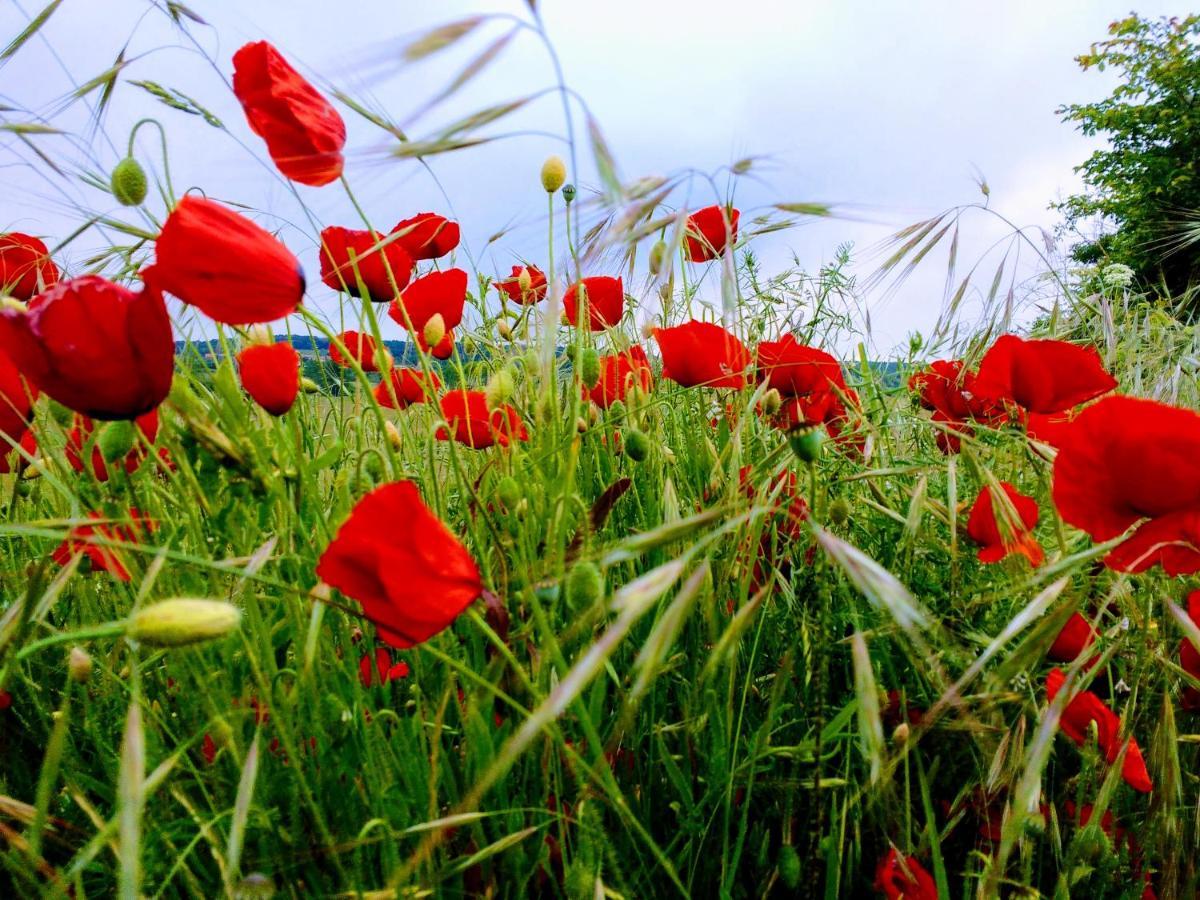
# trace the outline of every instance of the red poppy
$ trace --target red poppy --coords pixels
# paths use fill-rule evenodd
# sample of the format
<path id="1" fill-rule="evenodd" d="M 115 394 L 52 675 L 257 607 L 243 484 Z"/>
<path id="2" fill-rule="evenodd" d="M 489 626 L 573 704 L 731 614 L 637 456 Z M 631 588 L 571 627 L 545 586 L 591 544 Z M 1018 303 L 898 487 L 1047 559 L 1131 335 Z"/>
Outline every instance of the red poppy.
<path id="1" fill-rule="evenodd" d="M 1053 499 L 1063 520 L 1085 531 L 1096 541 L 1107 541 L 1147 518 L 1130 537 L 1104 559 L 1107 566 L 1121 572 L 1140 572 L 1160 563 L 1169 576 L 1200 572 L 1200 466 L 1200 415 L 1185 409 L 1136 398 L 1113 395 L 1081 411 L 1074 420 L 1061 429 L 1053 473 Z"/>
<path id="2" fill-rule="evenodd" d="M 275 47 L 264 41 L 245 44 L 234 55 L 233 90 L 242 106 L 251 129 L 265 141 L 272 159 L 285 178 L 310 186 L 322 186 L 341 177 L 344 164 L 342 152 L 346 142 L 346 128 L 341 116 L 325 98 L 287 62 Z"/>
<path id="3" fill-rule="evenodd" d="M 1185 636 L 1180 643 L 1179 655 L 1181 668 L 1194 678 L 1200 679 L 1200 650 Z M 1200 628 L 1200 590 L 1190 592 L 1187 600 L 1187 611 L 1191 622 Z M 1194 710 L 1200 709 L 1200 689 L 1185 685 L 1183 693 L 1183 705 L 1185 709 Z"/>
<path id="4" fill-rule="evenodd" d="M 690 261 L 697 262 L 709 261 L 720 257 L 728 247 L 736 243 L 738 234 L 739 210 L 733 209 L 727 211 L 725 207 L 713 205 L 702 209 L 689 216 L 687 220 L 684 241 L 685 251 Z"/>
<path id="5" fill-rule="evenodd" d="M 398 223 L 392 230 L 392 234 L 399 234 L 398 241 L 408 252 L 414 260 L 430 260 L 439 258 L 449 253 L 458 246 L 460 239 L 460 229 L 458 224 L 440 215 L 430 212 L 424 212 Z"/>
<path id="6" fill-rule="evenodd" d="M 385 685 L 394 680 L 406 678 L 410 672 L 409 665 L 405 661 L 392 662 L 391 652 L 386 647 L 376 647 L 373 654 L 364 653 L 360 658 L 359 664 L 360 682 L 364 688 L 370 688 L 373 683 Z"/>
<path id="7" fill-rule="evenodd" d="M 50 257 L 45 243 L 37 237 L 17 232 L 0 233 L 0 296 L 7 295 L 22 301 L 27 301 L 53 286 L 59 281 L 59 270 Z"/>
<path id="8" fill-rule="evenodd" d="M 917 396 L 922 407 L 940 414 L 945 420 L 997 422 L 1004 418 L 1004 411 L 1001 404 L 980 395 L 977 388 L 977 376 L 957 360 L 940 360 L 932 363 L 924 370 L 915 373 L 909 378 L 908 386 Z"/>
<path id="9" fill-rule="evenodd" d="M 1060 723 L 1061 729 L 1076 745 L 1083 746 L 1087 740 L 1092 723 L 1096 724 L 1098 747 L 1110 764 L 1116 760 L 1124 746 L 1120 742 L 1121 719 L 1092 691 L 1081 691 L 1070 700 L 1063 711 Z M 1152 791 L 1153 786 L 1137 741 L 1131 737 L 1128 741 L 1122 772 L 1123 779 L 1137 791 L 1145 793 Z M 1047 675 L 1047 698 L 1052 702 L 1065 683 L 1065 674 L 1056 667 Z"/>
<path id="10" fill-rule="evenodd" d="M 301 302 L 306 283 L 297 258 L 275 237 L 249 219 L 216 202 L 188 194 L 178 204 L 168 217 L 155 246 L 156 263 L 143 273 L 144 280 L 198 308 L 213 320 L 234 326 L 273 321 L 293 313 Z"/>
<path id="11" fill-rule="evenodd" d="M 218 752 L 218 748 L 210 733 L 205 732 L 201 747 L 201 753 L 207 765 L 212 765 L 215 761 Z"/>
<path id="12" fill-rule="evenodd" d="M 973 506 L 968 520 L 967 531 L 971 539 L 979 545 L 978 558 L 983 563 L 997 562 L 1014 553 L 1022 555 L 1034 566 L 1040 565 L 1044 558 L 1044 552 L 1031 533 L 1039 518 L 1038 503 L 1031 497 L 1022 495 L 1009 483 L 1000 481 L 999 486 L 1007 498 L 1001 509 L 996 509 L 993 487 L 983 487 Z"/>
<path id="13" fill-rule="evenodd" d="M 76 415 L 71 431 L 67 435 L 63 451 L 68 463 L 75 472 L 84 472 L 84 466 L 82 456 L 95 428 L 95 422 L 86 416 Z M 152 445 L 157 437 L 159 422 L 157 411 L 152 411 L 134 420 L 139 435 L 134 445 L 124 457 L 123 468 L 128 473 L 134 473 L 147 455 L 141 441 Z M 99 446 L 93 442 L 89 469 L 98 482 L 107 482 L 110 474 Z"/>
<path id="14" fill-rule="evenodd" d="M 1094 349 L 1056 340 L 1025 340 L 1013 334 L 999 337 L 983 358 L 972 390 L 980 397 L 1013 403 L 1028 412 L 1048 414 L 1066 410 L 1113 390 L 1118 382 L 1104 370 L 1099 356 Z"/>
<path id="15" fill-rule="evenodd" d="M 711 323 L 692 320 L 676 327 L 654 329 L 653 334 L 659 345 L 663 360 L 663 376 L 685 387 L 703 386 L 718 388 L 743 388 L 747 382 L 745 371 L 752 361 L 751 354 L 737 337 L 719 326 Z"/>
<path id="16" fill-rule="evenodd" d="M 99 524 L 83 524 L 74 526 L 69 530 L 66 538 L 54 552 L 52 558 L 60 565 L 65 565 L 77 554 L 81 553 L 87 557 L 93 569 L 107 572 L 119 581 L 129 581 L 131 577 L 121 558 L 121 552 L 113 543 L 137 543 L 156 528 L 154 521 L 144 516 L 136 509 L 130 508 L 129 522 L 122 524 L 114 523 L 106 516 L 98 512 L 89 513 L 87 518 Z"/>
<path id="17" fill-rule="evenodd" d="M 926 711 L 906 701 L 901 691 L 894 689 L 887 691 L 888 703 L 880 710 L 881 720 L 886 727 L 893 729 L 904 723 L 915 726 L 922 722 Z"/>
<path id="18" fill-rule="evenodd" d="M 513 302 L 524 305 L 532 305 L 544 299 L 547 293 L 548 286 L 545 274 L 535 266 L 520 266 L 514 265 L 510 277 L 503 279 L 497 279 L 494 283 L 495 288 Z M 529 277 L 529 287 L 522 289 L 520 283 L 521 276 L 526 273 Z"/>
<path id="19" fill-rule="evenodd" d="M 365 373 L 379 371 L 376 342 L 372 336 L 351 329 L 340 334 L 337 339 L 329 342 L 329 355 L 332 362 L 343 367 L 352 368 L 356 360 Z"/>
<path id="20" fill-rule="evenodd" d="M 409 283 L 414 262 L 397 239 L 384 244 L 386 237 L 377 232 L 332 226 L 321 231 L 320 271 L 322 282 L 333 290 L 344 291 L 355 297 L 367 296 L 372 302 L 389 302 Z"/>
<path id="21" fill-rule="evenodd" d="M 24 378 L 17 366 L 4 350 L 0 346 L 0 456 L 5 455 L 13 443 L 19 442 L 29 426 L 32 415 L 33 405 L 37 398 L 37 389 Z"/>
<path id="22" fill-rule="evenodd" d="M 423 333 L 417 333 L 416 338 L 419 349 L 423 352 L 428 353 L 437 359 L 442 360 L 448 359 L 452 355 L 454 348 L 454 334 L 452 330 L 447 330 L 440 342 L 431 348 L 426 340 Z"/>
<path id="23" fill-rule="evenodd" d="M 652 372 L 644 350 L 639 346 L 634 346 L 625 352 L 600 357 L 600 376 L 596 385 L 589 389 L 585 387 L 582 390 L 584 399 L 589 399 L 602 409 L 607 409 L 617 400 L 623 401 L 631 389 L 635 386 L 648 393 L 652 387 Z"/>
<path id="24" fill-rule="evenodd" d="M 974 432 L 973 426 L 959 420 L 945 416 L 940 410 L 933 414 L 930 420 L 935 426 L 935 444 L 942 453 L 947 456 L 959 453 L 961 449 L 961 438 L 970 437 Z"/>
<path id="25" fill-rule="evenodd" d="M 809 510 L 806 500 L 800 495 L 797 474 L 789 469 L 776 474 L 764 492 L 774 496 L 772 511 L 776 516 L 779 532 L 792 540 L 800 539 L 804 523 L 809 517 Z M 744 495 L 753 500 L 757 500 L 760 494 L 750 479 L 754 468 L 748 464 L 739 470 L 739 485 Z M 781 511 L 786 515 L 780 516 Z"/>
<path id="26" fill-rule="evenodd" d="M 459 325 L 462 320 L 467 290 L 468 278 L 466 271 L 457 268 L 439 272 L 432 272 L 412 282 L 389 307 L 388 314 L 392 319 L 403 327 L 421 336 L 428 321 L 437 313 L 442 316 L 447 333 Z"/>
<path id="27" fill-rule="evenodd" d="M 27 311 L 0 308 L 0 347 L 28 380 L 55 400 L 73 410 L 100 420 L 133 419 L 156 408 L 168 394 L 173 374 L 174 346 L 170 322 L 161 294 L 152 284 L 136 293 L 93 274 L 60 283 L 32 301 Z"/>
<path id="28" fill-rule="evenodd" d="M 621 320 L 624 309 L 624 299 L 623 282 L 621 277 L 596 276 L 583 279 L 569 289 L 563 299 L 564 309 L 568 322 L 572 325 L 578 325 L 577 312 L 578 297 L 577 292 L 579 285 L 583 286 L 588 313 L 589 327 L 591 331 L 602 331 L 606 328 L 616 326 Z"/>
<path id="29" fill-rule="evenodd" d="M 921 865 L 914 856 L 903 856 L 894 848 L 890 848 L 887 853 L 880 861 L 876 869 L 875 889 L 880 892 L 889 900 L 938 900 L 938 894 L 935 880 Z"/>
<path id="30" fill-rule="evenodd" d="M 436 394 L 442 387 L 442 382 L 436 372 L 430 372 L 428 383 L 424 372 L 418 368 L 391 368 L 391 390 L 386 379 L 377 385 L 374 392 L 377 401 L 382 407 L 403 409 L 413 404 L 425 402 Z"/>
<path id="31" fill-rule="evenodd" d="M 10 708 L 12 704 L 12 698 L 10 693 L 6 691 L 0 691 L 0 711 L 6 710 Z"/>
<path id="32" fill-rule="evenodd" d="M 453 439 L 474 449 L 483 449 L 496 444 L 505 447 L 513 440 L 528 441 L 528 433 L 516 410 L 507 404 L 494 409 L 490 409 L 484 392 L 459 389 L 448 392 L 441 398 L 440 407 L 442 415 L 453 431 L 449 433 L 443 425 L 438 428 L 435 436 L 440 440 Z"/>
<path id="33" fill-rule="evenodd" d="M 1095 642 L 1097 631 L 1084 616 L 1076 611 L 1069 619 L 1051 646 L 1047 654 L 1048 658 L 1054 661 L 1068 663 L 1073 661 Z"/>
<path id="34" fill-rule="evenodd" d="M 424 642 L 449 626 L 483 591 L 479 571 L 469 552 L 422 501 L 416 486 L 407 480 L 383 485 L 360 499 L 320 558 L 316 570 L 318 577 L 362 605 L 365 617 L 374 623 L 385 642 L 402 649 Z"/>
<path id="35" fill-rule="evenodd" d="M 270 344 L 252 344 L 241 350 L 237 357 L 238 368 L 242 387 L 259 406 L 273 416 L 281 416 L 291 409 L 298 395 L 300 378 L 300 356 L 290 343 L 279 342 Z"/>
<path id="36" fill-rule="evenodd" d="M 757 366 L 759 381 L 764 380 L 786 397 L 796 397 L 847 389 L 840 363 L 834 357 L 822 350 L 801 344 L 790 333 L 778 341 L 762 341 L 757 348 Z"/>
<path id="37" fill-rule="evenodd" d="M 28 462 L 27 456 L 32 457 L 36 456 L 38 449 L 36 437 L 32 430 L 28 430 L 15 441 L 15 446 L 7 442 L 13 439 L 0 434 L 0 474 L 5 474 L 24 471 Z"/>

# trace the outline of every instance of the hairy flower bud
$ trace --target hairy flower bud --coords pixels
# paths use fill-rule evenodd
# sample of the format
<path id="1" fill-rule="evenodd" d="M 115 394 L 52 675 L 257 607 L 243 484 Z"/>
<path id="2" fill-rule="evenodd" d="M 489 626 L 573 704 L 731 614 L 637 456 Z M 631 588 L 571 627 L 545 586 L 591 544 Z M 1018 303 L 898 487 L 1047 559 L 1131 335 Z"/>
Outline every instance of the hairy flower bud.
<path id="1" fill-rule="evenodd" d="M 581 561 L 572 568 L 567 578 L 565 593 L 568 607 L 572 609 L 578 609 L 595 604 L 603 595 L 604 589 L 603 578 L 597 566 L 589 561 Z"/>
<path id="2" fill-rule="evenodd" d="M 666 257 L 667 247 L 665 241 L 659 239 L 652 247 L 649 256 L 649 268 L 651 275 L 657 276 L 662 271 L 662 267 Z"/>
<path id="3" fill-rule="evenodd" d="M 108 423 L 101 431 L 97 443 L 103 460 L 107 463 L 113 463 L 125 457 L 133 448 L 136 438 L 136 428 L 133 422 L 128 420 L 121 420 Z"/>
<path id="4" fill-rule="evenodd" d="M 122 159 L 112 171 L 110 179 L 110 186 L 113 194 L 119 203 L 125 206 L 137 206 L 143 202 L 147 194 L 147 179 L 144 169 L 132 156 Z"/>
<path id="5" fill-rule="evenodd" d="M 650 441 L 646 434 L 636 429 L 628 429 L 624 436 L 624 446 L 626 454 L 635 462 L 642 462 L 650 453 Z"/>
<path id="6" fill-rule="evenodd" d="M 434 313 L 427 321 L 424 327 L 422 335 L 426 345 L 432 348 L 440 344 L 446 333 L 446 329 L 445 320 L 441 313 Z"/>
<path id="7" fill-rule="evenodd" d="M 126 634 L 129 638 L 152 646 L 165 647 L 176 647 L 225 637 L 238 627 L 241 614 L 232 604 L 222 601 L 203 599 L 178 598 L 162 601 L 139 610 L 128 622 Z"/>
<path id="8" fill-rule="evenodd" d="M 598 351 L 593 348 L 584 348 L 579 356 L 579 374 L 582 384 L 589 389 L 595 387 L 599 380 L 601 372 L 601 365 Z"/>
<path id="9" fill-rule="evenodd" d="M 770 388 L 764 394 L 761 401 L 761 408 L 763 413 L 768 416 L 774 416 L 780 409 L 782 405 L 782 398 L 780 392 L 774 388 Z"/>

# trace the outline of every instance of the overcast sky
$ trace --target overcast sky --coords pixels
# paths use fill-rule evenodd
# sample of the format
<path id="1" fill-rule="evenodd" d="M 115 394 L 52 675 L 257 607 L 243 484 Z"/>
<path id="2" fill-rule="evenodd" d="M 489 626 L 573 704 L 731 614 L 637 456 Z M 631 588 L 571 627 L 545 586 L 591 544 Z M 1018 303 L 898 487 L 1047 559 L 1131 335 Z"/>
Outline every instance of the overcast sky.
<path id="1" fill-rule="evenodd" d="M 1057 219 L 1047 204 L 1079 187 L 1072 170 L 1096 145 L 1060 122 L 1054 111 L 1061 103 L 1099 98 L 1112 87 L 1111 74 L 1081 73 L 1073 59 L 1128 10 L 1128 0 L 1004 0 L 1000 3 L 971 0 L 742 0 L 733 4 L 684 0 L 542 0 L 543 15 L 569 84 L 582 96 L 600 123 L 626 178 L 694 169 L 712 173 L 748 155 L 765 159 L 737 188 L 736 204 L 751 216 L 778 200 L 840 203 L 852 216 L 761 237 L 757 246 L 768 270 L 795 256 L 813 271 L 844 241 L 853 241 L 863 277 L 879 264 L 878 243 L 895 228 L 954 205 L 980 201 L 975 172 L 983 173 L 991 190 L 991 206 L 1018 224 L 1052 229 Z M 55 177 L 26 146 L 6 134 L 0 141 L 0 226 L 45 235 L 51 245 L 69 233 L 87 212 L 113 212 L 112 199 L 74 176 L 80 169 L 108 170 L 123 154 L 132 121 L 153 114 L 166 126 L 176 190 L 192 185 L 261 211 L 260 222 L 281 232 L 309 272 L 310 304 L 327 311 L 336 307 L 317 279 L 316 232 L 320 225 L 358 223 L 340 187 L 298 188 L 300 202 L 274 171 L 226 86 L 233 52 L 244 42 L 268 38 L 321 87 L 334 86 L 386 112 L 415 138 L 491 104 L 538 92 L 554 83 L 550 57 L 531 32 L 518 34 L 494 65 L 437 109 L 413 118 L 479 52 L 511 28 L 512 19 L 488 21 L 457 46 L 420 65 L 401 66 L 400 47 L 434 25 L 482 12 L 530 19 L 525 0 L 342 0 L 191 0 L 209 26 L 189 25 L 199 50 L 161 12 L 143 0 L 64 0 L 40 34 L 0 68 L 0 102 L 18 110 L 1 114 L 10 122 L 28 121 L 31 112 L 81 136 L 29 138 L 72 177 Z M 557 94 L 547 94 L 490 132 L 521 135 L 430 160 L 431 173 L 415 162 L 389 159 L 387 135 L 343 109 L 350 129 L 348 179 L 373 222 L 383 229 L 416 212 L 434 210 L 456 216 L 464 227 L 464 249 L 485 272 L 504 271 L 518 258 L 543 262 L 545 198 L 536 180 L 544 156 L 562 152 L 563 112 Z M 878 353 L 933 325 L 942 303 L 942 261 L 930 258 L 928 269 L 894 292 L 869 294 L 872 350 Z M 92 134 L 82 105 L 62 114 L 63 97 L 112 65 L 122 47 L 129 62 L 98 132 Z M 161 105 L 129 81 L 152 80 L 194 98 L 224 121 L 224 132 Z M 1004 235 L 1006 227 L 983 215 L 963 220 L 960 270 Z M 0 8 L 0 38 L 5 44 L 42 8 L 43 0 L 6 0 Z M 61 254 L 69 269 L 80 270 L 101 237 L 71 243 Z M 699 178 L 676 201 L 694 208 L 718 200 Z M 137 154 L 161 172 L 155 134 L 143 128 Z M 576 178 L 584 189 L 597 183 L 584 145 Z M 1142 2 L 1141 14 L 1179 13 L 1160 3 Z M 712 278 L 706 296 L 720 295 Z"/>

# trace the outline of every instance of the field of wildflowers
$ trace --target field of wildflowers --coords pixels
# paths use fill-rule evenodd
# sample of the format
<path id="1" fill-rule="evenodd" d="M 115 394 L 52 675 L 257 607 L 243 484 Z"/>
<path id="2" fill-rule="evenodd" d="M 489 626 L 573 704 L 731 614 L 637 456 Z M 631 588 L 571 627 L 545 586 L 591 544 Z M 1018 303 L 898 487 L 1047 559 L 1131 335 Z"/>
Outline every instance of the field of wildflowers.
<path id="1" fill-rule="evenodd" d="M 752 162 L 731 166 L 726 189 L 703 209 L 679 204 L 676 179 L 620 180 L 597 123 L 569 156 L 589 156 L 600 183 L 579 186 L 563 158 L 530 161 L 528 189 L 546 197 L 546 254 L 501 272 L 473 270 L 459 253 L 460 225 L 438 212 L 397 207 L 390 221 L 313 222 L 314 254 L 301 259 L 273 232 L 270 214 L 175 183 L 162 162 L 125 155 L 93 187 L 140 217 L 81 220 L 75 234 L 0 233 L 0 895 L 59 897 L 887 897 L 1196 897 L 1200 795 L 1200 436 L 1194 328 L 1131 295 L 1120 270 L 1102 272 L 1087 296 L 1052 268 L 1054 298 L 1030 331 L 951 329 L 896 360 L 869 360 L 828 298 L 847 287 L 836 264 L 813 276 L 758 271 L 754 238 L 831 210 L 811 203 L 738 211 L 735 187 Z M 396 141 L 405 164 L 470 149 L 499 106 L 426 141 L 409 140 L 370 109 L 315 85 L 272 44 L 258 40 L 217 61 L 246 117 L 231 123 L 296 191 L 352 191 L 344 116 L 368 117 Z M 884 270 L 903 271 L 957 233 L 957 212 L 900 231 Z M 92 228 L 121 238 L 87 266 L 62 270 L 60 249 Z M 341 295 L 337 324 L 305 306 L 306 274 Z M 412 62 L 441 51 L 474 27 L 461 21 L 409 46 Z M 34 143 L 51 126 L 5 111 L 8 137 Z M 386 316 L 409 336 L 402 360 L 380 330 Z M 174 115 L 192 101 L 151 83 Z M 199 18 L 180 3 L 165 4 L 183 30 Z M 719 309 L 697 300 L 702 283 L 719 285 Z M 38 29 L 37 19 L 2 52 L 12 57 Z M 949 323 L 970 277 L 947 304 Z"/>

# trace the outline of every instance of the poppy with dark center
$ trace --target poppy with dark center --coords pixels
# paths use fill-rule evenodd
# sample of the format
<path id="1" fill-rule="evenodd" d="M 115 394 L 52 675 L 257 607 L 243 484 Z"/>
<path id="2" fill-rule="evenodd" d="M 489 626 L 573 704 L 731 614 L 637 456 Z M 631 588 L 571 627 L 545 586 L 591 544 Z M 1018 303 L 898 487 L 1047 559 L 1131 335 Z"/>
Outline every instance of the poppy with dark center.
<path id="1" fill-rule="evenodd" d="M 511 274 L 508 278 L 498 279 L 494 282 L 495 289 L 513 302 L 523 305 L 532 305 L 544 299 L 547 293 L 548 286 L 545 274 L 534 265 L 521 266 L 513 265 Z M 528 284 L 523 287 L 521 283 L 524 278 L 528 278 Z"/>
<path id="2" fill-rule="evenodd" d="M 716 324 L 693 320 L 674 327 L 653 329 L 653 335 L 658 343 L 663 359 L 663 376 L 685 387 L 742 388 L 747 384 L 746 370 L 752 361 L 751 354 L 737 337 Z"/>
<path id="3" fill-rule="evenodd" d="M 361 604 L 366 618 L 375 624 L 382 639 L 400 650 L 424 642 L 448 627 L 483 591 L 479 570 L 469 552 L 423 502 L 416 485 L 408 480 L 383 485 L 360 499 L 318 561 L 316 572 L 320 579 Z"/>
<path id="4" fill-rule="evenodd" d="M 1200 651 L 1185 634 L 1180 643 L 1179 649 L 1180 667 L 1195 679 L 1200 680 Z M 1187 611 L 1190 621 L 1200 629 L 1200 590 L 1190 592 L 1187 599 Z M 1200 710 L 1200 689 L 1185 684 L 1183 692 L 1183 708 L 1190 710 Z"/>
<path id="5" fill-rule="evenodd" d="M 265 141 L 271 158 L 281 173 L 290 180 L 310 186 L 322 186 L 340 178 L 344 165 L 343 151 L 346 141 L 345 124 L 337 110 L 268 42 L 259 41 L 244 45 L 234 55 L 233 89 L 252 130 Z"/>
<path id="6" fill-rule="evenodd" d="M 1038 503 L 1031 497 L 1021 494 L 1008 482 L 998 482 L 1004 498 L 997 498 L 995 486 L 985 486 L 980 492 L 972 508 L 967 525 L 968 536 L 981 547 L 977 554 L 979 561 L 986 563 L 997 562 L 1014 553 L 1024 556 L 1032 566 L 1039 566 L 1044 558 L 1044 552 L 1032 534 L 1039 517 Z"/>
<path id="7" fill-rule="evenodd" d="M 267 344 L 249 344 L 237 354 L 238 369 L 242 387 L 258 405 L 272 416 L 281 416 L 290 410 L 298 396 L 300 380 L 300 356 L 289 342 L 278 342 Z"/>
<path id="8" fill-rule="evenodd" d="M 459 325 L 462 320 L 466 297 L 468 281 L 467 273 L 460 269 L 450 269 L 440 272 L 433 272 L 413 281 L 389 307 L 388 315 L 398 324 L 419 336 L 423 334 L 426 325 L 434 315 L 441 315 L 447 333 Z"/>
<path id="9" fill-rule="evenodd" d="M 717 259 L 737 241 L 740 210 L 715 205 L 701 209 L 689 216 L 686 223 L 684 239 L 684 248 L 689 260 L 693 262 L 702 262 Z"/>
<path id="10" fill-rule="evenodd" d="M 596 276 L 582 279 L 568 290 L 563 299 L 564 310 L 568 323 L 574 326 L 578 325 L 578 308 L 581 301 L 586 303 L 588 318 L 588 326 L 591 331 L 602 331 L 619 323 L 624 313 L 624 299 L 623 282 L 621 277 Z"/>
<path id="11" fill-rule="evenodd" d="M 400 222 L 392 229 L 392 234 L 398 235 L 397 240 L 414 260 L 430 260 L 439 258 L 449 253 L 458 246 L 460 239 L 460 229 L 458 224 L 440 215 L 430 212 L 424 212 Z"/>
<path id="12" fill-rule="evenodd" d="M 37 388 L 23 377 L 17 366 L 6 352 L 0 346 L 0 456 L 5 455 L 13 445 L 19 443 L 30 426 L 34 404 L 38 395 Z"/>
<path id="13" fill-rule="evenodd" d="M 1075 611 L 1067 622 L 1051 646 L 1047 654 L 1048 658 L 1057 662 L 1069 663 L 1076 659 L 1095 642 L 1098 635 L 1096 630 L 1086 617 Z"/>
<path id="14" fill-rule="evenodd" d="M 374 682 L 384 686 L 392 681 L 408 677 L 410 670 L 409 665 L 403 660 L 392 663 L 392 653 L 385 647 L 376 647 L 373 654 L 365 653 L 360 657 L 359 666 L 360 682 L 364 688 L 370 688 Z"/>
<path id="15" fill-rule="evenodd" d="M 86 469 L 101 483 L 109 481 L 110 473 L 101 449 L 97 442 L 92 442 L 92 436 L 95 430 L 95 422 L 87 416 L 75 415 L 72 429 L 68 432 L 63 450 L 66 460 L 74 471 L 82 473 L 85 469 L 83 457 L 87 445 L 91 443 L 90 463 Z M 156 410 L 134 419 L 137 433 L 134 444 L 121 460 L 115 461 L 128 473 L 135 472 L 147 456 L 144 444 L 152 445 L 157 437 L 160 421 Z M 164 447 L 162 453 L 167 453 Z"/>
<path id="16" fill-rule="evenodd" d="M 353 330 L 349 330 L 339 334 L 336 340 L 331 340 L 329 344 L 329 355 L 332 362 L 346 368 L 353 368 L 355 361 L 366 373 L 379 371 L 376 342 L 372 336 Z"/>
<path id="17" fill-rule="evenodd" d="M 1138 525 L 1132 535 L 1108 554 L 1104 561 L 1107 566 L 1121 572 L 1140 572 L 1160 564 L 1168 575 L 1186 575 L 1200 571 L 1200 465 L 1200 414 L 1154 401 L 1113 395 L 1085 409 L 1059 431 L 1059 449 L 1053 468 L 1053 499 L 1062 519 L 1100 541 L 1107 541 Z"/>
<path id="18" fill-rule="evenodd" d="M 502 405 L 494 409 L 489 408 L 485 392 L 459 389 L 447 392 L 440 400 L 441 414 L 452 429 L 448 432 L 445 426 L 439 426 L 436 433 L 437 440 L 453 439 L 473 449 L 484 449 L 496 444 L 506 448 L 513 440 L 528 441 L 528 433 L 516 410 L 508 405 Z"/>
<path id="19" fill-rule="evenodd" d="M 72 526 L 64 540 L 51 556 L 58 565 L 66 565 L 76 554 L 83 554 L 89 561 L 94 571 L 105 571 L 118 580 L 129 581 L 131 576 L 122 559 L 123 553 L 116 544 L 127 543 L 137 543 L 156 528 L 156 522 L 142 515 L 136 508 L 130 508 L 128 522 L 117 523 L 99 512 L 88 513 L 89 523 Z"/>
<path id="20" fill-rule="evenodd" d="M 32 300 L 27 310 L 0 308 L 0 347 L 24 377 L 55 400 L 73 410 L 99 420 L 134 419 L 157 408 L 170 390 L 174 367 L 174 345 L 170 321 L 160 292 L 150 284 L 137 293 L 92 274 L 60 283 Z"/>
<path id="21" fill-rule="evenodd" d="M 1106 372 L 1095 349 L 1052 339 L 1026 340 L 1015 335 L 1003 335 L 995 342 L 982 359 L 971 391 L 981 398 L 1014 404 L 1029 413 L 1047 414 L 1061 412 L 1105 394 L 1117 387 L 1117 381 Z"/>
<path id="22" fill-rule="evenodd" d="M 876 867 L 875 889 L 880 892 L 889 900 L 939 900 L 936 883 L 932 875 L 912 856 L 903 855 L 891 847 Z"/>
<path id="23" fill-rule="evenodd" d="M 600 357 L 600 377 L 592 388 L 582 387 L 582 394 L 585 399 L 589 399 L 602 409 L 608 409 L 615 401 L 624 401 L 629 392 L 636 387 L 645 392 L 650 392 L 653 382 L 652 371 L 644 350 L 638 345 L 620 353 Z"/>
<path id="24" fill-rule="evenodd" d="M 1098 747 L 1109 764 L 1115 762 L 1122 750 L 1127 747 L 1122 770 L 1122 778 L 1138 792 L 1149 793 L 1154 789 L 1137 740 L 1131 737 L 1123 744 L 1120 739 L 1121 719 L 1092 691 L 1080 691 L 1067 704 L 1062 713 L 1059 727 L 1073 742 L 1082 747 L 1088 741 L 1090 729 L 1095 725 Z M 1047 676 L 1047 699 L 1052 702 L 1065 684 L 1066 678 L 1061 669 L 1055 668 Z"/>
<path id="25" fill-rule="evenodd" d="M 18 232 L 0 233 L 0 296 L 11 296 L 22 301 L 27 301 L 53 286 L 59 281 L 59 270 L 51 259 L 46 245 L 40 238 Z"/>
<path id="26" fill-rule="evenodd" d="M 374 391 L 377 402 L 383 407 L 390 408 L 404 409 L 413 404 L 425 402 L 434 396 L 442 387 L 442 382 L 436 372 L 430 372 L 428 380 L 421 369 L 395 367 L 391 369 L 390 388 L 387 380 L 381 381 Z"/>
<path id="27" fill-rule="evenodd" d="M 378 232 L 331 226 L 321 231 L 320 270 L 322 283 L 334 290 L 343 291 L 355 297 L 366 297 L 375 302 L 388 302 L 396 298 L 409 282 L 414 264 L 412 259 L 397 239 L 390 240 Z"/>
<path id="28" fill-rule="evenodd" d="M 215 321 L 234 326 L 269 322 L 292 314 L 300 304 L 306 287 L 299 261 L 277 238 L 244 216 L 220 204 L 196 195 L 186 195 L 169 215 L 155 245 L 155 263 L 143 272 L 144 281 L 195 307 Z"/>

